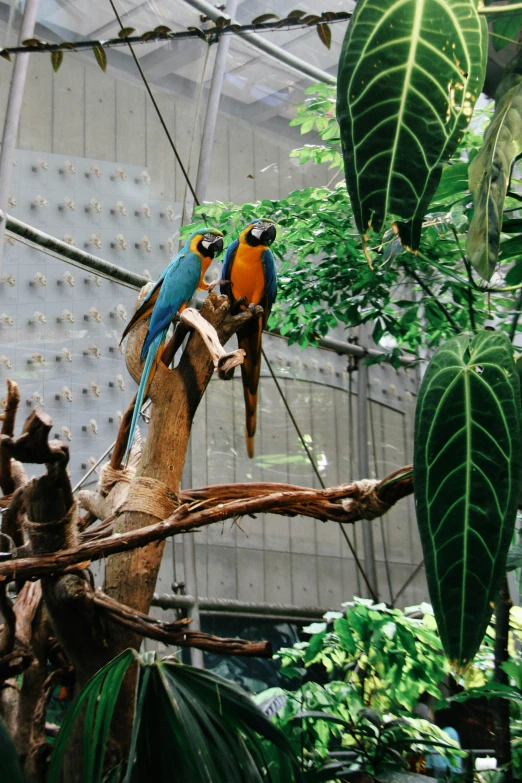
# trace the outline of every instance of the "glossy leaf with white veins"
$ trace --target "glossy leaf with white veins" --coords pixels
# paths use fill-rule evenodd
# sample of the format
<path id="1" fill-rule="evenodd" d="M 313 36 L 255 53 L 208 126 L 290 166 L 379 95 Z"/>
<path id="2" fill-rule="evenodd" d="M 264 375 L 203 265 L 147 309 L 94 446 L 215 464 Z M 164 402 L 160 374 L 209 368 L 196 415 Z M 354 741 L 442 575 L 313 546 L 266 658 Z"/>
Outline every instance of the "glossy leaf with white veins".
<path id="1" fill-rule="evenodd" d="M 469 121 L 484 80 L 487 45 L 486 21 L 478 17 L 475 0 L 359 0 L 344 41 L 339 68 L 337 112 L 341 133 L 346 178 L 358 230 L 364 235 L 369 227 L 379 232 L 389 215 L 401 220 L 400 231 L 403 244 L 413 249 L 418 248 L 423 217 L 440 179 L 442 166 L 454 151 Z"/>
<path id="2" fill-rule="evenodd" d="M 444 649 L 449 659 L 461 669 L 467 666 L 478 649 L 492 614 L 492 604 L 506 564 L 506 559 L 513 532 L 520 492 L 522 457 L 520 430 L 520 388 L 511 344 L 505 334 L 488 331 L 480 333 L 472 340 L 464 335 L 451 339 L 437 350 L 430 363 L 420 387 L 415 421 L 414 482 L 417 517 L 424 555 L 429 592 Z"/>
<path id="3" fill-rule="evenodd" d="M 518 54 L 509 65 L 506 74 L 500 83 L 495 96 L 495 114 L 484 135 L 484 145 L 469 166 L 469 181 L 474 203 L 474 212 L 467 238 L 466 249 L 471 262 L 483 279 L 490 280 L 500 259 L 509 258 L 509 243 L 513 244 L 513 239 L 501 245 L 500 241 L 502 229 L 504 204 L 509 185 L 513 163 L 522 152 L 522 55 Z"/>

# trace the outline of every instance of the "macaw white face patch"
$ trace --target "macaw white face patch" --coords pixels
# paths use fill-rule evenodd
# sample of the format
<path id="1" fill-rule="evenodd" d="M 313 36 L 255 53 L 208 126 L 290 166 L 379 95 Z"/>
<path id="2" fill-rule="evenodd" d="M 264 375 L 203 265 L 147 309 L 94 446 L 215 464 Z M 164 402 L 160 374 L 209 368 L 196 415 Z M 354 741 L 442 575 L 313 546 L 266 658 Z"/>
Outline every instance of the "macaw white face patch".
<path id="1" fill-rule="evenodd" d="M 215 235 L 208 233 L 206 234 L 205 234 L 201 242 L 204 248 L 207 250 L 210 246 L 217 238 Z"/>
<path id="2" fill-rule="evenodd" d="M 252 235 L 257 239 L 260 239 L 263 232 L 269 228 L 274 225 L 272 221 L 259 221 L 251 230 Z"/>

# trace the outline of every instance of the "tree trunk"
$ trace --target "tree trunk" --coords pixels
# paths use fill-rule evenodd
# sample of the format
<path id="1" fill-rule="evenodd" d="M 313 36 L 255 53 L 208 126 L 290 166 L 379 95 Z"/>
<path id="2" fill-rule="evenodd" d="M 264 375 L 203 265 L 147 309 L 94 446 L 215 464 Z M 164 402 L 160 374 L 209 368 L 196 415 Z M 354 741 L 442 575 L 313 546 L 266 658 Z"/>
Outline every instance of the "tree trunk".
<path id="1" fill-rule="evenodd" d="M 509 615 L 512 604 L 507 579 L 504 575 L 495 604 L 495 613 L 494 682 L 509 685 L 509 679 L 501 664 L 508 660 Z M 510 705 L 508 700 L 495 697 L 492 702 L 495 738 L 495 752 L 498 766 L 505 767 L 504 783 L 511 783 L 513 779 L 512 762 L 510 738 Z"/>

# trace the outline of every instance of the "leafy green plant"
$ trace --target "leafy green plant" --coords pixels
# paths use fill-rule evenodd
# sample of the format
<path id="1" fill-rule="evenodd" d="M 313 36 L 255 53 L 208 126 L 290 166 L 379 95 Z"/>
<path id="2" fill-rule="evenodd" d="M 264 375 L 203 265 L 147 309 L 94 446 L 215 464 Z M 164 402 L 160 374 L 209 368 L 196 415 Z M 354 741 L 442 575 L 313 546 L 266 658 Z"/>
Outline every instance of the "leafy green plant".
<path id="1" fill-rule="evenodd" d="M 347 606 L 346 615 L 332 611 L 326 615 L 327 622 L 313 624 L 304 630 L 310 634 L 310 639 L 279 651 L 282 666 L 279 673 L 292 685 L 299 684 L 296 690 L 271 689 L 257 695 L 255 700 L 287 736 L 302 764 L 304 773 L 315 769 L 319 780 L 330 780 L 360 770 L 383 781 L 386 773 L 398 775 L 408 774 L 410 756 L 422 755 L 436 748 L 455 766 L 460 753 L 449 737 L 429 722 L 411 716 L 420 697 L 427 693 L 441 700 L 440 685 L 446 678 L 449 669 L 429 605 L 415 606 L 415 618 L 365 599 L 357 599 Z"/>
<path id="2" fill-rule="evenodd" d="M 282 675 L 293 680 L 305 680 L 308 670 L 323 669 L 328 680 L 347 682 L 361 704 L 382 710 L 411 712 L 424 692 L 440 698 L 440 685 L 449 670 L 429 605 L 420 607 L 420 617 L 408 617 L 399 610 L 387 608 L 384 604 L 373 604 L 372 600 L 356 598 L 353 603 L 348 604 L 344 618 L 340 613 L 330 613 L 326 616 L 332 624 L 316 623 L 304 630 L 312 634 L 310 640 L 279 651 Z"/>
<path id="3" fill-rule="evenodd" d="M 202 670 L 180 664 L 174 659 L 155 659 L 150 654 L 141 658 L 134 650 L 127 650 L 100 670 L 76 698 L 65 718 L 54 747 L 48 774 L 48 783 L 59 783 L 61 767 L 74 724 L 82 713 L 84 724 L 83 762 L 83 779 L 85 783 L 101 783 L 104 772 L 107 738 L 123 679 L 131 667 L 138 665 L 139 672 L 135 715 L 125 783 L 138 783 L 151 780 L 165 780 L 196 783 L 258 783 L 262 781 L 300 781 L 300 773 L 287 739 L 238 687 L 218 676 Z"/>

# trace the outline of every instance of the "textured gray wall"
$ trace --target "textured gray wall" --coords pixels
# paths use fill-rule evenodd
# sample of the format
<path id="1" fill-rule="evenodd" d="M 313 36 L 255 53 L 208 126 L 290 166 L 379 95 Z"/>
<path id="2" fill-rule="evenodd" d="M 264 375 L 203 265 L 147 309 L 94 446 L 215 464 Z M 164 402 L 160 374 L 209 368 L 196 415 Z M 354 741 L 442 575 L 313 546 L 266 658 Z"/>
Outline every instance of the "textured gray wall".
<path id="1" fill-rule="evenodd" d="M 16 172 L 17 199 L 27 207 L 38 190 L 28 160 L 51 154 L 74 159 L 79 173 L 89 170 L 92 161 L 106 161 L 104 177 L 118 165 L 132 166 L 132 176 L 143 167 L 152 177 L 146 196 L 157 211 L 168 202 L 181 203 L 186 188 L 158 120 L 141 85 L 102 72 L 83 57 L 68 55 L 59 73 L 54 75 L 47 58 L 35 56 L 31 59 L 18 140 L 25 168 Z M 362 589 L 353 559 L 336 525 L 305 519 L 261 515 L 196 533 L 198 594 L 244 600 L 336 607 Z M 283 481 L 318 486 L 271 379 L 264 373 L 261 384 L 260 420 L 255 461 L 246 458 L 240 381 L 230 383 L 212 382 L 194 424 L 189 475 L 192 486 L 251 479 Z M 356 398 L 353 394 L 351 418 L 345 358 L 323 351 L 301 350 L 273 337 L 266 347 L 300 426 L 307 435 L 327 486 L 361 477 L 356 458 L 357 428 Z M 220 114 L 216 135 L 207 198 L 239 202 L 284 196 L 295 188 L 326 183 L 331 175 L 322 167 L 300 167 L 287 153 L 300 143 L 286 134 L 279 136 Z M 386 367 L 370 368 L 369 455 L 373 476 L 382 476 L 411 460 L 415 379 Z M 398 590 L 422 559 L 411 501 L 404 501 L 373 525 L 381 596 L 386 602 Z M 36 271 L 45 270 L 54 287 L 66 269 L 58 262 L 45 262 L 40 254 L 14 249 L 6 255 L 6 269 L 19 279 L 18 292 L 0 285 L 0 310 L 22 304 L 21 321 L 12 332 L 0 327 L 1 355 L 12 350 L 14 333 L 22 350 L 28 350 L 26 320 L 35 308 L 32 296 L 44 297 L 48 324 L 60 313 L 52 286 L 44 293 L 28 283 Z M 107 405 L 78 392 L 68 414 L 79 430 L 77 434 L 78 459 L 83 465 L 87 455 L 101 453 L 101 441 L 82 429 L 83 419 L 89 421 L 95 408 L 104 439 L 110 439 L 118 423 L 113 418 L 134 388 L 127 375 L 127 390 L 117 402 L 105 386 L 116 367 L 113 362 L 102 376 Z M 158 101 L 184 161 L 188 161 L 196 106 L 190 98 L 156 90 Z M 97 300 L 108 303 L 96 337 L 112 355 L 106 359 L 116 363 L 117 325 L 108 310 L 124 294 L 104 283 Z M 183 581 L 181 545 L 168 545 L 157 590 L 170 592 L 172 580 Z M 62 234 L 63 216 L 56 206 L 67 193 L 51 185 L 42 195 L 52 203 L 56 220 L 43 219 L 33 210 L 31 222 Z M 428 599 L 422 572 L 405 591 L 398 605 L 407 605 Z M 36 372 L 23 356 L 17 366 L 29 391 L 43 382 L 44 370 Z M 59 343 L 43 330 L 33 331 L 30 344 L 37 350 L 55 352 Z M 136 272 L 147 266 L 153 274 L 167 262 L 155 247 L 152 257 L 135 259 Z M 81 343 L 72 344 L 79 358 L 77 386 L 91 379 Z M 130 258 L 111 248 L 108 228 L 102 255 L 121 264 Z M 74 295 L 84 309 L 91 306 L 92 285 L 81 285 Z M 4 77 L 0 82 L 0 117 L 4 111 L 10 66 L 2 61 Z M 201 119 L 197 124 L 190 171 L 195 180 Z M 54 404 L 54 391 L 46 404 L 57 423 L 64 406 L 62 399 Z M 348 533 L 362 556 L 360 523 Z M 125 230 L 139 232 L 130 209 Z M 71 292 L 61 286 L 62 310 Z M 10 375 L 6 367 L 0 367 L 0 382 Z"/>

